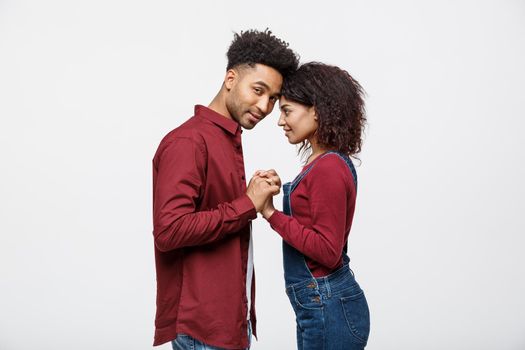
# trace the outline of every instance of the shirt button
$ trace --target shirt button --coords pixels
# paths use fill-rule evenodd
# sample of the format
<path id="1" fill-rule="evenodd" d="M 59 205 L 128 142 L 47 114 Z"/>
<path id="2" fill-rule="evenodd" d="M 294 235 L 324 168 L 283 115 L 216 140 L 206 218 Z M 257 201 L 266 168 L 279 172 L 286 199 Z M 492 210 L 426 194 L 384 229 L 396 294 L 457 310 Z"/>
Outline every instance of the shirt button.
<path id="1" fill-rule="evenodd" d="M 242 180 L 245 180 L 245 176 L 243 174 L 241 177 Z"/>

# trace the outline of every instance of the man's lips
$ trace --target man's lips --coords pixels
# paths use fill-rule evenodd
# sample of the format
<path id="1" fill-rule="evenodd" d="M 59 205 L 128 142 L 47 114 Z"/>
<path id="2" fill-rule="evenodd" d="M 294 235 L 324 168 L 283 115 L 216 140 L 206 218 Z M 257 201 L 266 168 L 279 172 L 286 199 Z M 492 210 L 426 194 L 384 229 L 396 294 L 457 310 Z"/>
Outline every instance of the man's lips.
<path id="1" fill-rule="evenodd" d="M 262 116 L 255 114 L 251 112 L 248 112 L 250 122 L 254 125 L 258 123 L 262 120 Z"/>
<path id="2" fill-rule="evenodd" d="M 262 116 L 257 114 L 251 113 L 253 112 L 248 112 L 251 116 L 258 120 L 261 120 L 262 118 Z"/>

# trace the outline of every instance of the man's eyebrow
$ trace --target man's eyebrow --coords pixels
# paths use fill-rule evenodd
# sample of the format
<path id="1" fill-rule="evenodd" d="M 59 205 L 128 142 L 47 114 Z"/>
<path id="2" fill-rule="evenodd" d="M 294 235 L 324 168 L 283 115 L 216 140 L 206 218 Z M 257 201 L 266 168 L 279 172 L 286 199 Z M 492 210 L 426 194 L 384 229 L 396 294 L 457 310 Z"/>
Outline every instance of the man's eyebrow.
<path id="1" fill-rule="evenodd" d="M 260 85 L 265 88 L 265 89 L 271 91 L 270 86 L 263 81 L 261 80 L 257 81 L 254 84 Z M 280 91 L 273 94 L 276 96 L 281 96 L 281 92 Z"/>
<path id="2" fill-rule="evenodd" d="M 260 85 L 265 88 L 265 89 L 269 91 L 271 90 L 269 86 L 263 81 L 257 81 L 253 84 L 257 84 Z M 281 94 L 280 91 L 272 95 L 278 98 L 280 98 Z"/>
<path id="3" fill-rule="evenodd" d="M 268 90 L 270 90 L 270 88 L 265 82 L 261 81 L 258 81 L 253 84 L 257 84 L 260 85 L 264 87 Z"/>

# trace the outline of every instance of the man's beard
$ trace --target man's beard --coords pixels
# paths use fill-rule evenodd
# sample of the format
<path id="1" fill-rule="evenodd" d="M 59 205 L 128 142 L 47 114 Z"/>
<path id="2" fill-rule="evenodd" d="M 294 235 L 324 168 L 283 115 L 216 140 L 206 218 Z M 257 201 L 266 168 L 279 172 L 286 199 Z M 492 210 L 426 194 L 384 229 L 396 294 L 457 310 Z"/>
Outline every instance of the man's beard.
<path id="1" fill-rule="evenodd" d="M 254 125 L 250 123 L 243 123 L 243 115 L 249 112 L 249 110 L 244 108 L 241 104 L 236 104 L 236 100 L 232 95 L 232 98 L 226 103 L 226 107 L 232 119 L 242 126 L 243 128 L 247 129 L 251 129 L 255 126 Z"/>

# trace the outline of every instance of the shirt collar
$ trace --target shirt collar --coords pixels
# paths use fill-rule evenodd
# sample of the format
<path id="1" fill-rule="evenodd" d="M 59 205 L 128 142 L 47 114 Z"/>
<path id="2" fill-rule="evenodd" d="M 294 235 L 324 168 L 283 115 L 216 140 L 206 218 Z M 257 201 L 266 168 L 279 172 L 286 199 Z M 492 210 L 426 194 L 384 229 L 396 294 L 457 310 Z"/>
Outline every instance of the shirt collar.
<path id="1" fill-rule="evenodd" d="M 194 110 L 195 116 L 202 117 L 210 121 L 228 132 L 233 135 L 236 135 L 238 129 L 240 129 L 240 125 L 235 121 L 226 117 L 222 114 L 218 113 L 207 107 L 200 105 L 196 105 Z"/>

